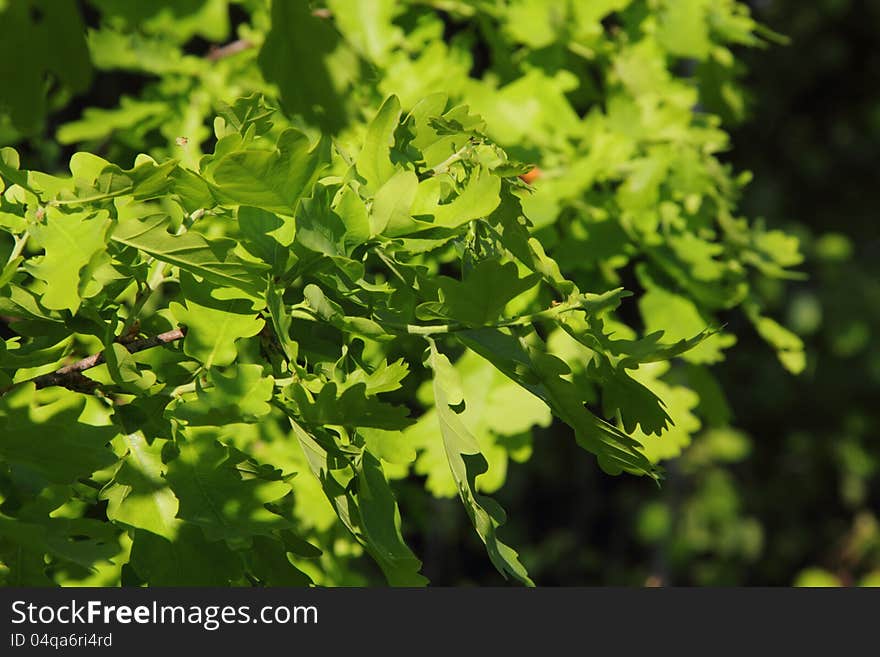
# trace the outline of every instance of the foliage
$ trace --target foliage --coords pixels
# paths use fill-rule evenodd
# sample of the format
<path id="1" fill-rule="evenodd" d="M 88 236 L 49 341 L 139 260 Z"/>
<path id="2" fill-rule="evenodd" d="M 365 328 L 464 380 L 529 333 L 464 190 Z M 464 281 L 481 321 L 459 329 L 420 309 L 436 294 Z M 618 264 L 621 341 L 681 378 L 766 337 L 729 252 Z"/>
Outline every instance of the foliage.
<path id="1" fill-rule="evenodd" d="M 696 443 L 734 434 L 714 370 L 737 340 L 722 323 L 733 316 L 751 323 L 791 373 L 804 370 L 803 342 L 766 313 L 761 287 L 794 277 L 801 260 L 797 238 L 737 215 L 736 200 L 745 181 L 719 159 L 729 140 L 705 102 L 739 106 L 731 45 L 757 45 L 772 37 L 736 2 L 385 2 L 272 3 L 246 2 L 235 42 L 199 57 L 190 51 L 194 37 L 220 43 L 231 37 L 226 0 L 140 4 L 92 0 L 98 18 L 85 39 L 93 68 L 146 76 L 138 93 L 64 123 L 48 142 L 34 136 L 25 145 L 51 160 L 59 145 L 76 145 L 63 174 L 28 166 L 13 147 L 0 150 L 2 256 L 0 307 L 12 333 L 0 353 L 0 514 L 4 582 L 34 584 L 350 584 L 376 581 L 359 555 L 367 553 L 390 585 L 425 584 L 397 499 L 408 483 L 421 481 L 432 496 L 458 496 L 492 564 L 505 576 L 529 585 L 528 563 L 503 541 L 507 516 L 495 499 L 510 461 L 528 460 L 534 429 L 556 423 L 553 440 L 574 439 L 608 473 L 662 478 L 660 462 L 677 457 L 704 425 L 714 429 Z M 1 126 L 8 144 L 35 132 L 40 112 L 21 118 L 23 98 L 11 94 Z M 63 105 L 85 78 L 52 68 L 48 106 Z M 10 2 L 0 11 L 27 15 L 40 27 L 38 3 Z M 77 23 L 68 22 L 63 43 L 77 43 Z"/>

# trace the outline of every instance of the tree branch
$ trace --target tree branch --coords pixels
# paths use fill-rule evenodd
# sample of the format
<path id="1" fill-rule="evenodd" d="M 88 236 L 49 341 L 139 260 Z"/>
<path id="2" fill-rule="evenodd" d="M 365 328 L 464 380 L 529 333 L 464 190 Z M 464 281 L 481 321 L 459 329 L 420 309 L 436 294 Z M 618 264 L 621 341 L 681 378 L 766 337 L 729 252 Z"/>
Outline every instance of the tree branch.
<path id="1" fill-rule="evenodd" d="M 81 390 L 84 384 L 82 372 L 105 363 L 104 351 L 87 357 L 57 370 L 20 383 L 34 382 L 37 389 L 53 386 L 59 386 Z M 158 346 L 171 343 L 183 338 L 186 333 L 186 327 L 180 327 L 152 337 L 132 341 L 123 345 L 129 353 L 135 353 Z"/>
<path id="2" fill-rule="evenodd" d="M 250 41 L 246 39 L 239 39 L 222 46 L 212 46 L 204 58 L 210 61 L 215 61 L 226 58 L 252 48 L 255 45 Z"/>

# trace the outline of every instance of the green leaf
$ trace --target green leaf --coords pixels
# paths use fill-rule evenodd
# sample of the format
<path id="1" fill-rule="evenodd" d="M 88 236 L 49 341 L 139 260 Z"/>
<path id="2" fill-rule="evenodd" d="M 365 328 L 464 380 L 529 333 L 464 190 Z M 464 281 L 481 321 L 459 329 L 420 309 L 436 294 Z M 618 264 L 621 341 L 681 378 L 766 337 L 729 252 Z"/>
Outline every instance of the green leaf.
<path id="1" fill-rule="evenodd" d="M 117 198 L 130 195 L 134 200 L 145 200 L 159 197 L 168 192 L 174 184 L 173 174 L 177 169 L 177 161 L 171 160 L 158 164 L 148 156 L 143 154 L 136 156 L 134 168 L 124 170 L 91 153 L 77 152 L 70 158 L 71 179 L 55 184 L 44 190 L 44 194 L 57 196 L 51 204 L 59 206 L 74 206 L 92 203 L 105 203 Z M 71 193 L 69 186 L 71 182 L 74 188 Z"/>
<path id="2" fill-rule="evenodd" d="M 507 519 L 503 510 L 494 500 L 476 493 L 475 479 L 489 467 L 476 441 L 464 426 L 456 413 L 452 410 L 447 390 L 447 373 L 451 367 L 447 357 L 438 352 L 435 344 L 430 338 L 427 364 L 434 372 L 433 389 L 440 429 L 450 468 L 464 506 L 478 534 L 485 545 L 491 561 L 505 577 L 509 576 L 527 585 L 533 585 L 516 552 L 497 538 L 497 530 Z M 456 390 L 454 383 L 450 389 Z"/>
<path id="3" fill-rule="evenodd" d="M 0 580 L 4 586 L 33 587 L 48 587 L 56 585 L 46 574 L 48 566 L 45 559 L 45 538 L 41 528 L 34 528 L 15 519 L 3 522 L 7 525 L 0 540 L 0 560 L 4 564 L 6 571 Z"/>
<path id="4" fill-rule="evenodd" d="M 334 211 L 342 221 L 345 227 L 345 251 L 349 256 L 354 248 L 370 239 L 372 235 L 370 219 L 365 203 L 358 193 L 348 186 L 344 186 L 337 194 L 333 207 Z"/>
<path id="5" fill-rule="evenodd" d="M 787 268 L 800 264 L 803 260 L 803 256 L 800 252 L 798 238 L 779 230 L 758 230 L 751 236 L 756 250 L 743 254 L 743 261 L 752 265 L 768 277 L 775 278 L 799 278 L 799 274 L 791 272 Z"/>
<path id="6" fill-rule="evenodd" d="M 370 551 L 379 564 L 392 586 L 423 586 L 429 581 L 418 573 L 422 565 L 405 543 L 401 533 L 401 519 L 396 500 L 386 478 L 379 460 L 370 453 L 365 451 L 362 456 L 357 473 L 357 495 L 361 524 L 366 542 L 371 547 Z"/>
<path id="7" fill-rule="evenodd" d="M 278 341 L 290 365 L 295 365 L 299 349 L 297 343 L 291 338 L 290 331 L 292 319 L 283 302 L 282 293 L 275 286 L 270 283 L 267 292 L 267 307 L 275 337 Z"/>
<path id="8" fill-rule="evenodd" d="M 511 4 L 507 14 L 505 27 L 513 39 L 530 47 L 536 49 L 547 47 L 558 38 L 566 21 L 567 7 L 563 4 L 546 3 L 542 0 L 516 0 Z"/>
<path id="9" fill-rule="evenodd" d="M 278 500 L 290 492 L 290 487 L 284 481 L 264 479 L 258 476 L 246 476 L 245 457 L 218 442 L 209 434 L 190 438 L 181 444 L 179 456 L 168 464 L 165 478 L 179 501 L 178 518 L 201 527 L 209 540 L 228 539 L 247 539 L 256 535 L 271 535 L 274 530 L 287 527 L 290 522 L 267 509 L 267 504 Z"/>
<path id="10" fill-rule="evenodd" d="M 92 107 L 86 108 L 81 119 L 65 123 L 56 131 L 56 138 L 60 144 L 75 144 L 108 137 L 118 130 L 141 129 L 145 126 L 155 125 L 168 111 L 167 105 L 161 102 L 142 101 L 130 97 L 122 96 L 119 107 L 108 109 Z"/>
<path id="11" fill-rule="evenodd" d="M 143 4 L 126 2 L 126 0 L 94 0 L 94 4 L 106 18 L 113 20 L 114 24 L 120 24 L 141 29 L 148 34 L 158 33 L 176 43 L 185 43 L 197 34 L 210 41 L 221 41 L 227 37 L 229 30 L 228 6 L 226 0 L 208 0 L 204 2 L 192 2 L 188 0 L 164 0 L 160 2 Z"/>
<path id="12" fill-rule="evenodd" d="M 184 304 L 174 302 L 168 307 L 177 321 L 188 328 L 183 345 L 184 352 L 207 367 L 231 365 L 238 356 L 237 340 L 256 336 L 266 323 L 251 311 L 251 305 L 248 301 L 236 300 L 220 302 L 214 307 L 208 307 L 187 299 Z"/>
<path id="13" fill-rule="evenodd" d="M 573 358 L 586 360 L 585 374 L 601 386 L 603 413 L 608 420 L 619 419 L 627 433 L 633 433 L 639 424 L 643 432 L 660 434 L 671 420 L 665 409 L 664 399 L 657 396 L 638 381 L 636 375 L 631 376 L 625 371 L 640 368 L 643 364 L 666 360 L 686 352 L 702 342 L 706 338 L 707 332 L 671 345 L 659 343 L 662 332 L 654 333 L 641 340 L 612 340 L 605 332 L 607 324 L 616 334 L 635 335 L 628 326 L 590 314 L 585 321 L 568 313 L 560 324 L 562 329 L 585 349 L 576 345 L 573 354 L 566 353 L 566 361 L 571 362 Z M 559 336 L 554 336 L 555 340 L 559 346 Z"/>
<path id="14" fill-rule="evenodd" d="M 13 578 L 30 579 L 31 585 L 47 586 L 44 573 L 46 555 L 50 555 L 56 569 L 59 565 L 74 564 L 88 570 L 94 570 L 95 566 L 106 563 L 119 552 L 115 534 L 112 528 L 98 521 L 82 518 L 54 518 L 43 514 L 36 518 L 37 513 L 25 511 L 25 518 L 10 518 L 0 515 L 0 554 L 4 542 L 9 542 L 16 546 L 18 552 L 26 551 L 38 557 L 43 567 L 35 563 L 29 564 L 20 555 L 10 561 L 14 571 L 23 566 L 24 572 L 13 572 Z"/>
<path id="15" fill-rule="evenodd" d="M 168 396 L 160 394 L 151 397 L 145 396 L 137 397 L 125 404 L 120 405 L 116 408 L 113 416 L 120 426 L 124 434 L 141 433 L 149 443 L 158 438 L 165 440 L 173 438 L 174 432 L 171 422 L 163 416 L 165 408 L 171 400 Z M 161 354 L 158 359 L 150 364 L 166 383 L 174 380 L 172 375 L 171 379 L 166 378 L 171 367 L 160 365 L 166 356 L 172 356 L 168 360 L 175 363 L 185 358 L 182 354 L 176 354 L 155 350 L 151 352 L 157 355 Z M 139 358 L 143 360 L 148 352 L 141 352 Z M 187 369 L 182 371 L 188 375 Z"/>
<path id="16" fill-rule="evenodd" d="M 468 347 L 485 358 L 506 375 L 545 402 L 557 417 L 574 429 L 577 444 L 596 455 L 602 468 L 613 475 L 625 471 L 657 477 L 657 472 L 639 448 L 639 443 L 612 425 L 597 417 L 585 406 L 587 393 L 566 377 L 570 370 L 564 362 L 543 350 L 527 346 L 513 336 L 496 329 L 478 329 L 458 334 L 459 339 Z"/>
<path id="17" fill-rule="evenodd" d="M 158 381 L 156 376 L 152 371 L 139 369 L 134 358 L 123 345 L 113 342 L 103 351 L 112 380 L 124 390 L 133 394 L 139 395 L 150 389 Z"/>
<path id="18" fill-rule="evenodd" d="M 701 422 L 692 412 L 699 402 L 699 398 L 693 390 L 684 386 L 670 385 L 659 377 L 668 370 L 668 363 L 652 363 L 641 368 L 633 373 L 636 379 L 659 398 L 663 399 L 668 410 L 670 425 L 654 436 L 647 435 L 644 424 L 641 430 L 634 430 L 631 435 L 642 444 L 645 453 L 652 463 L 679 456 L 684 448 L 690 444 L 692 436 L 702 427 Z"/>
<path id="19" fill-rule="evenodd" d="M 361 464 L 354 475 L 360 493 L 354 497 L 350 488 L 339 481 L 332 471 L 340 469 L 331 466 L 331 460 L 345 460 L 330 436 L 323 433 L 321 442 L 291 417 L 291 424 L 312 472 L 321 484 L 324 492 L 343 524 L 366 549 L 378 564 L 392 586 L 424 586 L 428 581 L 419 573 L 421 563 L 403 541 L 400 531 L 399 511 L 378 460 L 367 452 L 362 453 Z M 361 490 L 365 492 L 364 498 L 368 508 L 363 511 L 360 506 Z"/>
<path id="20" fill-rule="evenodd" d="M 632 332 L 629 328 L 617 322 L 611 322 L 589 318 L 589 331 L 569 315 L 561 324 L 563 329 L 582 344 L 596 350 L 605 352 L 619 367 L 630 369 L 637 368 L 640 364 L 668 360 L 680 356 L 693 349 L 713 335 L 714 331 L 707 329 L 688 338 L 683 338 L 673 343 L 662 342 L 666 334 L 662 331 L 656 331 L 638 339 L 621 338 L 614 339 L 614 335 Z M 604 325 L 612 329 L 607 334 Z"/>
<path id="21" fill-rule="evenodd" d="M 662 330 L 664 339 L 672 341 L 681 340 L 688 340 L 704 332 L 710 324 L 701 314 L 697 306 L 687 298 L 668 291 L 663 288 L 656 286 L 650 288 L 639 300 L 639 309 L 644 320 L 646 334 Z M 714 333 L 684 354 L 685 360 L 697 364 L 711 364 L 724 359 L 723 350 L 733 345 L 736 341 L 735 336 L 727 333 Z"/>
<path id="22" fill-rule="evenodd" d="M 344 315 L 343 310 L 340 305 L 327 298 L 319 286 L 309 283 L 304 290 L 304 296 L 307 304 L 320 319 L 343 331 L 375 340 L 387 341 L 393 338 L 386 329 L 375 321 L 365 317 Z"/>
<path id="23" fill-rule="evenodd" d="M 0 402 L 0 457 L 7 465 L 30 473 L 49 483 L 70 484 L 116 462 L 116 457 L 107 445 L 117 432 L 113 426 L 96 426 L 79 421 L 87 400 L 79 394 L 61 389 L 47 391 L 36 397 L 33 384 L 27 384 L 6 395 Z"/>
<path id="24" fill-rule="evenodd" d="M 462 282 L 446 277 L 438 277 L 436 282 L 440 291 L 441 301 L 422 304 L 417 308 L 417 316 L 422 319 L 437 319 L 450 320 L 471 326 L 482 326 L 495 323 L 508 303 L 515 298 L 538 283 L 538 275 L 532 275 L 519 278 L 517 266 L 511 262 L 502 264 L 496 260 L 482 260 L 469 272 Z"/>
<path id="25" fill-rule="evenodd" d="M 779 360 L 788 371 L 796 375 L 802 373 L 806 366 L 806 359 L 803 342 L 799 336 L 787 329 L 771 318 L 761 315 L 756 308 L 750 307 L 747 310 L 747 315 L 752 322 L 760 336 L 776 350 Z"/>
<path id="26" fill-rule="evenodd" d="M 379 0 L 369 3 L 365 3 L 358 0 L 330 0 L 328 5 L 333 14 L 335 23 L 349 42 L 353 44 L 360 53 L 377 64 L 382 65 L 387 59 L 387 54 L 401 38 L 403 31 L 392 22 L 398 12 L 395 0 Z"/>
<path id="27" fill-rule="evenodd" d="M 62 361 L 69 352 L 73 341 L 72 336 L 67 336 L 59 341 L 53 335 L 46 335 L 30 340 L 26 345 L 21 345 L 16 338 L 0 343 L 0 369 L 23 370 L 38 367 L 47 371 L 53 371 L 61 366 Z M 13 374 L 17 376 L 17 371 Z"/>
<path id="28" fill-rule="evenodd" d="M 222 541 L 208 541 L 199 527 L 183 524 L 177 536 L 173 541 L 144 530 L 135 531 L 133 539 L 129 564 L 141 580 L 155 587 L 172 586 L 227 586 L 240 578 L 242 569 L 239 557 Z"/>
<path id="29" fill-rule="evenodd" d="M 32 0 L 28 2 L 7 2 L 0 6 L 0 112 L 9 112 L 12 122 L 21 132 L 31 134 L 38 131 L 44 119 L 47 107 L 45 96 L 46 78 L 50 75 L 73 92 L 85 91 L 91 81 L 92 69 L 85 39 L 85 29 L 75 2 L 71 0 Z M 34 44 L 44 44 L 36 49 Z"/>
<path id="30" fill-rule="evenodd" d="M 168 441 L 156 440 L 149 445 L 142 435 L 133 433 L 120 437 L 127 451 L 112 480 L 101 493 L 101 498 L 108 501 L 107 514 L 108 519 L 128 527 L 147 531 L 172 541 L 176 539 L 181 523 L 176 517 L 178 510 L 178 501 L 165 480 L 161 453 Z"/>
<path id="31" fill-rule="evenodd" d="M 366 387 L 366 395 L 373 395 L 400 389 L 402 380 L 409 374 L 409 368 L 403 360 L 403 358 L 389 364 L 385 359 L 369 372 L 360 368 L 356 369 L 346 377 L 345 382 L 346 387 L 363 382 Z"/>
<path id="32" fill-rule="evenodd" d="M 325 384 L 313 399 L 302 386 L 294 384 L 287 389 L 296 415 L 300 421 L 310 425 L 319 426 L 332 425 L 366 427 L 390 430 L 402 429 L 414 421 L 408 417 L 409 411 L 405 406 L 394 406 L 381 401 L 373 396 L 368 396 L 366 383 L 357 383 L 338 394 L 336 383 L 330 382 Z"/>
<path id="33" fill-rule="evenodd" d="M 199 390 L 194 399 L 182 400 L 174 406 L 169 406 L 167 412 L 170 417 L 190 425 L 209 426 L 218 426 L 238 422 L 256 422 L 269 413 L 272 407 L 268 403 L 272 396 L 275 381 L 270 377 L 264 377 L 262 366 L 254 364 L 240 364 L 231 367 L 221 373 L 216 367 L 208 373 L 209 388 Z"/>
<path id="34" fill-rule="evenodd" d="M 369 232 L 371 237 L 387 232 L 391 235 L 403 234 L 413 222 L 410 214 L 418 189 L 418 178 L 415 173 L 409 170 L 399 170 L 386 181 L 376 192 L 369 218 Z"/>
<path id="35" fill-rule="evenodd" d="M 329 200 L 330 196 L 328 188 L 318 184 L 314 189 L 313 197 L 304 199 L 296 218 L 296 243 L 307 250 L 329 256 L 341 255 L 345 254 L 345 244 L 346 226 L 340 217 L 331 209 Z"/>
<path id="36" fill-rule="evenodd" d="M 399 464 L 405 464 L 413 462 L 416 458 L 416 452 L 407 432 L 383 430 L 366 427 L 359 427 L 358 432 L 364 439 L 367 450 L 388 463 Z"/>
<path id="37" fill-rule="evenodd" d="M 41 298 L 41 305 L 52 310 L 67 310 L 76 314 L 84 297 L 93 295 L 100 289 L 92 277 L 93 270 L 104 254 L 110 221 L 106 212 L 83 212 L 67 215 L 50 206 L 46 213 L 46 221 L 31 228 L 32 237 L 45 249 L 45 255 L 27 261 L 23 267 L 35 277 L 46 282 L 47 288 Z"/>
<path id="38" fill-rule="evenodd" d="M 300 114 L 323 129 L 334 133 L 340 131 L 347 122 L 346 106 L 337 82 L 329 66 L 329 60 L 340 42 L 339 35 L 327 21 L 312 14 L 307 3 L 299 2 L 274 2 L 271 9 L 271 28 L 267 34 L 258 58 L 259 65 L 266 79 L 278 85 L 281 93 L 282 106 L 290 114 Z"/>
<path id="39" fill-rule="evenodd" d="M 294 239 L 295 227 L 294 221 L 288 218 L 282 218 L 275 214 L 262 209 L 249 206 L 240 206 L 237 212 L 237 217 L 240 230 L 245 240 L 243 244 L 248 251 L 272 267 L 272 272 L 277 275 L 281 274 L 287 269 L 290 258 L 290 246 Z"/>
<path id="40" fill-rule="evenodd" d="M 242 260 L 231 251 L 236 244 L 231 240 L 223 239 L 211 240 L 192 230 L 175 237 L 166 231 L 167 219 L 159 214 L 142 221 L 133 218 L 122 221 L 115 227 L 111 236 L 112 240 L 139 250 L 161 261 L 169 263 L 218 285 L 237 288 L 258 297 L 265 289 L 264 276 L 266 265 Z"/>
<path id="41" fill-rule="evenodd" d="M 488 463 L 488 471 L 476 479 L 477 491 L 491 494 L 502 486 L 506 478 L 509 459 L 522 460 L 528 456 L 530 431 L 535 426 L 548 427 L 552 420 L 551 411 L 544 402 L 507 377 L 486 360 L 472 352 L 467 352 L 456 362 L 453 371 L 442 374 L 442 379 L 446 381 L 447 401 L 458 410 L 460 421 L 476 439 Z M 434 496 L 449 497 L 458 495 L 458 487 L 450 471 L 443 442 L 437 440 L 437 410 L 433 408 L 420 417 L 416 425 L 405 430 L 402 447 L 420 450 L 414 471 L 427 476 L 426 487 Z M 443 369 L 449 362 L 437 362 L 437 367 Z"/>
<path id="42" fill-rule="evenodd" d="M 276 109 L 267 104 L 264 95 L 253 93 L 248 96 L 236 99 L 232 105 L 221 103 L 218 112 L 225 125 L 225 129 L 235 131 L 244 136 L 253 125 L 253 134 L 258 137 L 270 131 L 273 125 L 271 119 Z"/>
<path id="43" fill-rule="evenodd" d="M 312 579 L 293 565 L 288 558 L 284 543 L 273 538 L 258 536 L 253 538 L 251 547 L 246 552 L 246 560 L 252 573 L 267 586 L 278 586 L 299 587 L 313 585 Z"/>
<path id="44" fill-rule="evenodd" d="M 218 196 L 222 199 L 236 203 L 255 206 L 271 212 L 288 215 L 293 215 L 301 198 L 309 193 L 328 158 L 329 143 L 325 140 L 320 140 L 311 148 L 307 136 L 295 129 L 287 129 L 279 136 L 276 149 L 235 151 L 222 157 L 213 165 L 212 175 Z"/>
<path id="45" fill-rule="evenodd" d="M 603 412 L 606 418 L 611 419 L 619 417 L 626 432 L 632 434 L 639 424 L 644 434 L 652 433 L 660 435 L 672 420 L 666 411 L 663 398 L 656 395 L 643 385 L 631 377 L 622 369 L 613 368 L 606 361 L 601 364 L 588 369 L 588 373 L 597 379 L 602 389 Z"/>
<path id="46" fill-rule="evenodd" d="M 25 188 L 28 188 L 28 173 L 20 170 L 20 159 L 17 151 L 11 147 L 5 146 L 0 149 L 0 192 L 14 184 L 18 184 Z"/>
<path id="47" fill-rule="evenodd" d="M 500 198 L 501 178 L 485 169 L 480 169 L 476 174 L 471 176 L 462 192 L 448 203 L 438 204 L 432 199 L 420 203 L 418 199 L 412 210 L 413 215 L 433 215 L 432 223 L 423 222 L 405 232 L 413 232 L 438 227 L 454 229 L 475 220 L 487 217 L 499 206 Z M 402 228 L 393 234 L 405 234 Z"/>
<path id="48" fill-rule="evenodd" d="M 660 42 L 670 53 L 678 56 L 699 59 L 705 59 L 709 54 L 712 46 L 707 19 L 712 4 L 710 0 L 677 0 L 673 2 L 665 3 L 665 9 L 661 16 L 657 37 Z"/>
<path id="49" fill-rule="evenodd" d="M 383 103 L 376 115 L 368 126 L 364 144 L 358 156 L 356 165 L 358 174 L 366 181 L 367 189 L 375 193 L 395 174 L 395 167 L 391 159 L 391 149 L 394 143 L 394 134 L 400 120 L 402 111 L 399 101 L 396 96 L 390 96 Z"/>

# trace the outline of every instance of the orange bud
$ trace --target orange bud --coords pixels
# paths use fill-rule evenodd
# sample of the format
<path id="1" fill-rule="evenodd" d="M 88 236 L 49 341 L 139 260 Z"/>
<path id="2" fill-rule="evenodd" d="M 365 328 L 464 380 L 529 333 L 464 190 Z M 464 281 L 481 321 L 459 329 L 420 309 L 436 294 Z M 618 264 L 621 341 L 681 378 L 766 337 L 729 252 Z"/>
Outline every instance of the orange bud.
<path id="1" fill-rule="evenodd" d="M 539 167 L 535 166 L 527 172 L 518 176 L 521 180 L 528 184 L 531 184 L 542 176 L 542 172 Z"/>

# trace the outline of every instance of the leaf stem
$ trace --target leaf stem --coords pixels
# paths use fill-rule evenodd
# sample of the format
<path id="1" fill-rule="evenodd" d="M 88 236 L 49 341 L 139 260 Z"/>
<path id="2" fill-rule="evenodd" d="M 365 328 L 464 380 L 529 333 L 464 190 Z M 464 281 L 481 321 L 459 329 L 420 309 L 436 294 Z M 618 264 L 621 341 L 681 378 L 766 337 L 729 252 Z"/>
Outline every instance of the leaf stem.
<path id="1" fill-rule="evenodd" d="M 541 311 L 504 320 L 495 323 L 482 325 L 473 325 L 456 323 L 438 324 L 406 324 L 391 322 L 384 322 L 374 318 L 372 319 L 390 334 L 406 334 L 424 336 L 428 336 L 485 329 L 509 328 L 529 325 L 538 321 L 553 320 L 563 313 L 583 309 L 582 299 L 575 298 Z M 294 317 L 317 322 L 322 320 L 314 311 L 303 303 L 291 308 Z"/>
<path id="2" fill-rule="evenodd" d="M 83 198 L 65 199 L 61 199 L 50 201 L 48 205 L 58 206 L 62 206 L 92 203 L 112 199 L 129 194 L 133 191 L 133 186 L 131 186 L 115 191 Z"/>
<path id="3" fill-rule="evenodd" d="M 19 237 L 14 237 L 14 247 L 8 258 L 7 263 L 10 263 L 19 256 L 20 256 L 30 236 L 29 230 L 27 230 Z"/>
<path id="4" fill-rule="evenodd" d="M 380 248 L 375 248 L 374 252 L 385 264 L 397 278 L 406 285 L 409 286 L 410 282 L 401 274 L 397 267 L 395 262 Z"/>
<path id="5" fill-rule="evenodd" d="M 492 324 L 477 326 L 456 323 L 432 325 L 420 325 L 408 324 L 404 325 L 382 324 L 384 326 L 399 327 L 409 334 L 427 336 L 490 328 L 507 328 L 530 325 L 537 321 L 550 320 L 554 319 L 560 314 L 580 309 L 580 302 L 567 302 L 541 311 L 505 320 Z"/>
<path id="6" fill-rule="evenodd" d="M 450 166 L 457 161 L 461 160 L 466 153 L 472 148 L 473 144 L 469 142 L 451 155 L 445 160 L 434 167 L 430 169 L 433 175 L 438 175 L 447 172 Z"/>
<path id="7" fill-rule="evenodd" d="M 158 265 L 149 278 L 145 287 L 140 289 L 137 294 L 133 305 L 120 333 L 122 335 L 126 335 L 134 324 L 143 308 L 151 296 L 161 285 L 169 280 L 165 276 L 168 265 L 164 262 L 158 261 Z"/>

